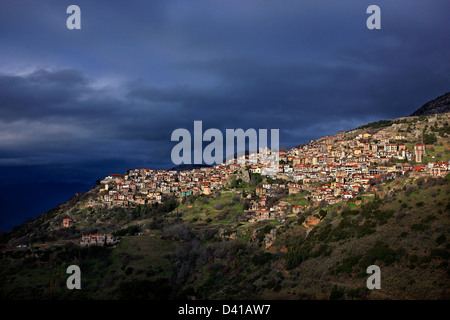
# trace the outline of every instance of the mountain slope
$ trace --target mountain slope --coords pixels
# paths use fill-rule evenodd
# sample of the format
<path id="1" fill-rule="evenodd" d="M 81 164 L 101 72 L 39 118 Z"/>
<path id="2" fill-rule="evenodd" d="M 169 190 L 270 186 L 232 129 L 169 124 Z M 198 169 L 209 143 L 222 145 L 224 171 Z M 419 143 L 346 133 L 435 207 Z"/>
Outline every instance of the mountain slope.
<path id="1" fill-rule="evenodd" d="M 386 161 L 370 163 L 369 170 L 375 170 L 370 179 L 359 173 L 352 176 L 352 184 L 357 183 L 357 179 L 368 179 L 349 200 L 341 200 L 352 190 L 343 188 L 329 203 L 324 198 L 313 199 L 333 188 L 336 192 L 344 184 L 354 188 L 343 179 L 316 179 L 296 187 L 289 177 L 266 178 L 244 167 L 231 171 L 226 185 L 209 193 L 181 197 L 166 196 L 161 203 L 132 204 L 116 207 L 99 201 L 110 191 L 102 183 L 85 193 L 77 195 L 65 203 L 3 235 L 0 253 L 0 297 L 9 299 L 46 298 L 79 299 L 175 299 L 179 298 L 218 299 L 449 299 L 450 212 L 448 163 L 450 159 L 449 136 L 450 113 L 388 120 L 366 125 L 354 130 L 339 133 L 338 137 L 324 137 L 305 146 L 308 153 L 315 149 L 339 160 L 340 155 L 347 154 L 354 166 L 366 146 L 391 146 L 388 136 L 396 146 L 401 145 L 412 154 L 416 143 L 423 139 L 428 151 L 422 162 L 386 156 L 387 151 L 369 151 L 372 157 L 384 157 Z M 72 263 L 83 269 L 83 291 L 65 291 L 65 282 L 51 280 Z M 116 247 L 79 247 L 81 234 L 114 233 L 123 239 Z M 366 287 L 366 267 L 371 264 L 380 266 L 382 274 L 382 290 L 369 291 Z M 434 175 L 425 169 L 427 162 L 442 165 L 442 174 Z M 264 212 L 283 212 L 283 216 L 256 219 Z M 72 227 L 63 229 L 60 222 L 68 216 L 75 221 Z M 298 166 L 325 171 L 329 166 L 324 162 L 318 165 Z M 267 199 L 263 201 L 261 192 L 268 183 Z M 338 150 L 327 151 L 328 144 Z M 239 175 L 242 170 L 249 179 Z"/>
<path id="2" fill-rule="evenodd" d="M 207 224 L 194 220 L 190 213 L 178 214 L 180 220 L 162 231 L 142 236 L 125 236 L 117 248 L 79 248 L 75 246 L 59 246 L 1 252 L 0 269 L 3 279 L 0 289 L 0 297 L 5 298 L 24 299 L 31 298 L 98 299 L 173 299 L 177 298 L 216 299 L 450 299 L 448 259 L 450 255 L 450 224 L 449 179 L 416 179 L 406 178 L 385 183 L 379 192 L 380 199 L 366 199 L 361 206 L 349 205 L 341 208 L 329 209 L 323 220 L 309 231 L 294 218 L 284 225 L 273 221 L 263 222 L 250 228 L 255 235 L 252 241 L 241 228 L 235 239 L 220 231 L 220 223 Z M 48 279 L 71 264 L 79 265 L 83 271 L 83 290 L 64 291 L 65 282 L 55 284 L 57 290 L 48 292 Z M 367 290 L 365 269 L 373 263 L 381 268 L 381 290 Z M 197 198 L 188 205 L 194 209 L 205 205 L 205 200 L 216 204 L 213 196 Z M 264 238 L 273 228 L 278 236 L 268 250 L 264 248 Z M 165 219 L 175 219 L 175 214 L 168 214 Z"/>
<path id="3" fill-rule="evenodd" d="M 420 108 L 411 114 L 411 116 L 419 116 L 435 114 L 444 113 L 450 112 L 450 92 L 448 92 L 425 104 Z"/>

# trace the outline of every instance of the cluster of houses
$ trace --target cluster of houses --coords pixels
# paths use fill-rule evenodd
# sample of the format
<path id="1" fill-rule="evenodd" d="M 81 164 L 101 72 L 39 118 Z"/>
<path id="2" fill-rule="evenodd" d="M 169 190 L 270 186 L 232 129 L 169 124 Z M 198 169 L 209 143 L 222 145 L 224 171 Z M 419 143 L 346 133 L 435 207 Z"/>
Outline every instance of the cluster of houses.
<path id="1" fill-rule="evenodd" d="M 116 239 L 116 237 L 110 234 L 91 234 L 87 235 L 82 235 L 82 240 L 81 238 L 80 246 L 98 246 L 113 245 L 117 244 L 119 240 Z"/>
<path id="2" fill-rule="evenodd" d="M 288 190 L 289 195 L 307 191 L 312 201 L 332 204 L 351 199 L 359 194 L 373 191 L 374 179 L 394 179 L 408 172 L 415 174 L 435 176 L 445 176 L 449 171 L 449 162 L 443 162 L 420 164 L 426 154 L 426 145 L 417 142 L 410 151 L 405 144 L 406 138 L 400 134 L 382 129 L 373 134 L 340 132 L 334 136 L 321 138 L 302 146 L 279 152 L 278 172 L 273 177 L 276 183 L 265 182 L 256 189 L 256 197 L 249 194 L 250 206 L 248 211 L 251 215 L 250 220 L 255 221 L 263 219 L 283 219 L 287 213 L 297 213 L 307 209 L 305 206 L 294 206 L 282 201 L 269 207 L 268 199 L 283 190 Z M 214 166 L 183 171 L 140 169 L 130 170 L 124 175 L 112 174 L 100 181 L 103 191 L 100 197 L 89 202 L 87 206 L 129 206 L 162 202 L 164 195 L 174 195 L 180 199 L 191 195 L 208 194 L 221 189 L 228 184 L 230 175 L 244 168 L 250 172 L 264 174 L 268 164 L 258 162 L 258 153 L 255 160 L 254 155 L 245 155 Z"/>
<path id="3" fill-rule="evenodd" d="M 202 194 L 209 195 L 214 191 L 223 188 L 227 183 L 229 175 L 237 169 L 239 165 L 231 165 L 222 164 L 212 167 L 207 167 L 180 172 L 173 170 L 168 171 L 164 170 L 138 169 L 128 171 L 125 175 L 113 174 L 106 177 L 99 182 L 104 186 L 104 193 L 99 200 L 89 202 L 90 206 L 100 205 L 115 206 L 123 206 L 145 204 L 161 203 L 164 195 L 174 195 L 180 199 L 192 195 L 197 195 Z"/>
<path id="4" fill-rule="evenodd" d="M 299 193 L 306 190 L 312 201 L 333 204 L 352 199 L 362 193 L 369 193 L 376 190 L 374 183 L 377 179 L 384 180 L 395 179 L 407 173 L 437 177 L 447 175 L 450 170 L 449 162 L 441 162 L 421 164 L 426 153 L 426 146 L 422 143 L 414 144 L 414 150 L 408 150 L 405 144 L 397 142 L 404 142 L 406 138 L 398 133 L 392 133 L 382 129 L 372 135 L 368 133 L 362 133 L 349 138 L 343 131 L 332 137 L 325 137 L 302 146 L 293 148 L 284 152 L 279 152 L 280 163 L 277 178 L 290 181 L 283 185 L 264 183 L 261 187 L 256 189 L 257 198 L 251 201 L 250 211 L 253 212 L 252 221 L 278 218 L 283 219 L 289 212 L 298 213 L 305 211 L 310 206 L 291 206 L 286 202 L 281 201 L 272 207 L 267 207 L 267 200 L 271 193 L 276 192 L 283 188 L 287 188 L 290 195 Z M 261 168 L 254 164 L 249 171 L 255 173 L 260 173 Z M 318 187 L 313 187 L 315 182 L 320 182 Z M 407 162 L 414 161 L 415 165 Z"/>

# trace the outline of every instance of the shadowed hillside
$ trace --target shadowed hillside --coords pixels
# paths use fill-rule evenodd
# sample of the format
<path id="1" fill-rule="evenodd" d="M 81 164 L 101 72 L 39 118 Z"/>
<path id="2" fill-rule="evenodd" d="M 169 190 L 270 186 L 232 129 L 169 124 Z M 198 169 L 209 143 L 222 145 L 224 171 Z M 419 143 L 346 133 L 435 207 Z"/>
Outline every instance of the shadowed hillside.
<path id="1" fill-rule="evenodd" d="M 433 100 L 428 102 L 425 104 L 420 108 L 413 113 L 412 112 L 411 116 L 419 116 L 435 114 L 444 113 L 450 112 L 450 92 L 447 93 Z"/>

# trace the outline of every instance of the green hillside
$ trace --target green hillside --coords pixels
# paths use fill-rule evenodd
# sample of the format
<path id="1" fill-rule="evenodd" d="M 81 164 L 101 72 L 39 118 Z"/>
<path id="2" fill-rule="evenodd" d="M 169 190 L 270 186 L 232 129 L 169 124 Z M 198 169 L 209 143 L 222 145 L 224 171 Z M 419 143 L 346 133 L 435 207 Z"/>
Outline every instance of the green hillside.
<path id="1" fill-rule="evenodd" d="M 443 169 L 450 158 L 448 124 L 449 114 L 398 119 L 371 124 L 342 134 L 337 141 L 348 143 L 348 147 L 340 146 L 339 152 L 360 149 L 357 144 L 374 143 L 369 136 L 383 130 L 412 152 L 415 144 L 428 135 L 436 139 L 426 146 L 427 153 L 420 163 L 388 159 L 381 166 L 370 166 L 369 170 L 394 170 L 386 173 L 377 173 L 360 188 L 354 196 L 344 201 L 342 195 L 349 192 L 337 190 L 328 201 L 315 199 L 319 192 L 339 183 L 328 179 L 303 182 L 300 187 L 287 177 L 267 178 L 257 173 L 237 172 L 231 174 L 226 185 L 210 193 L 179 197 L 165 193 L 162 202 L 118 207 L 98 205 L 98 199 L 107 193 L 102 184 L 83 194 L 75 196 L 67 202 L 12 230 L 1 239 L 0 256 L 0 297 L 4 299 L 212 299 L 449 299 L 450 211 L 450 174 L 432 175 L 426 164 L 440 162 Z M 97 233 L 114 234 L 121 242 L 112 246 L 80 247 L 81 235 Z M 66 268 L 70 265 L 79 265 L 82 273 L 82 290 L 66 289 Z M 370 264 L 381 267 L 381 290 L 368 290 L 366 269 Z M 251 207 L 260 206 L 273 209 L 264 219 Z M 70 217 L 75 223 L 69 228 L 62 228 L 61 221 Z M 360 135 L 361 141 L 352 140 Z"/>

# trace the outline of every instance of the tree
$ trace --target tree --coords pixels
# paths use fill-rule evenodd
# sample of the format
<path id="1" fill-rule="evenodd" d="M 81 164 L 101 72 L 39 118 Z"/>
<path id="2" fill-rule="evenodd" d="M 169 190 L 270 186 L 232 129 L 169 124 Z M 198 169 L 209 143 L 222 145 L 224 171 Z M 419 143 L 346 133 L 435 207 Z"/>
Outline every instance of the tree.
<path id="1" fill-rule="evenodd" d="M 435 134 L 433 133 L 429 133 L 431 134 L 424 134 L 423 137 L 423 143 L 426 144 L 432 144 L 438 141 L 437 140 L 437 139 Z"/>
<path id="2" fill-rule="evenodd" d="M 262 181 L 263 180 L 261 174 L 257 173 L 251 173 L 250 176 L 250 184 L 253 186 L 258 186 Z"/>
<path id="3" fill-rule="evenodd" d="M 231 182 L 231 187 L 234 188 L 238 188 L 240 185 L 242 181 L 242 180 L 240 177 L 239 179 L 233 178 Z"/>
<path id="4" fill-rule="evenodd" d="M 322 208 L 319 212 L 319 215 L 321 221 L 327 214 L 327 211 L 323 209 Z"/>

